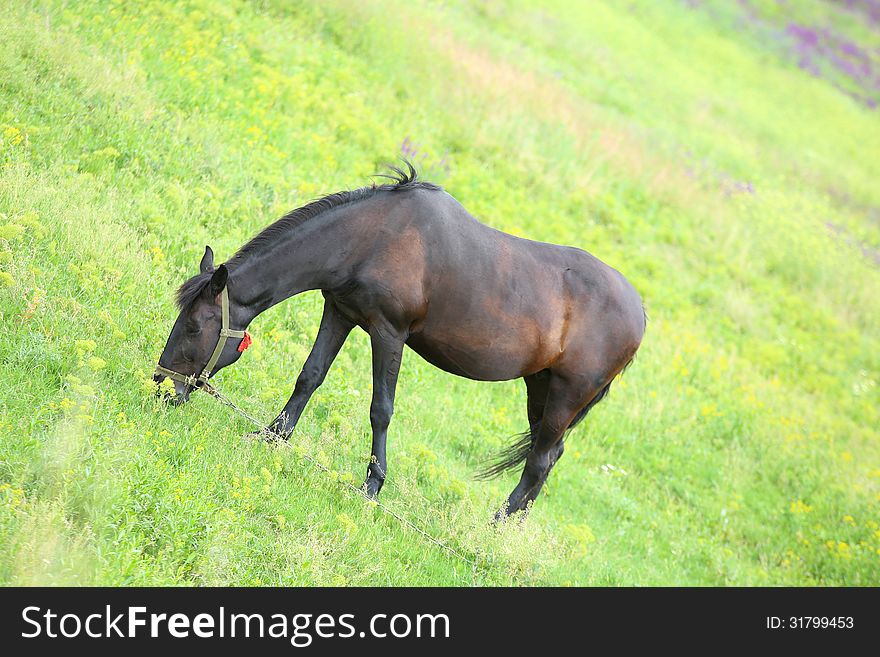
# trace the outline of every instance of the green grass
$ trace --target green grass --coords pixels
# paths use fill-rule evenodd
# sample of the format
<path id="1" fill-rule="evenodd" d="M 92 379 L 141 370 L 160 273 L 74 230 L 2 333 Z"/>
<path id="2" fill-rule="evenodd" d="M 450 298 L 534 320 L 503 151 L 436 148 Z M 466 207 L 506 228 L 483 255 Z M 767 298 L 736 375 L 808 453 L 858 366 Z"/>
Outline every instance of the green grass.
<path id="1" fill-rule="evenodd" d="M 0 580 L 4 584 L 586 585 L 880 585 L 880 331 L 878 118 L 827 80 L 808 76 L 776 47 L 738 28 L 727 2 L 697 12 L 680 3 L 458 2 L 197 2 L 3 3 L 0 24 Z M 346 491 L 302 458 L 312 453 L 340 479 L 360 483 L 369 453 L 369 346 L 364 334 L 352 335 L 285 450 L 240 440 L 252 427 L 203 394 L 178 410 L 157 403 L 147 382 L 174 318 L 173 289 L 193 272 L 208 242 L 221 261 L 267 222 L 320 194 L 364 184 L 407 140 L 418 145 L 421 166 L 484 222 L 529 238 L 581 246 L 626 274 L 644 298 L 651 321 L 636 363 L 575 433 L 527 522 L 493 529 L 487 523 L 518 475 L 489 482 L 473 480 L 480 464 L 526 424 L 523 383 L 475 383 L 447 375 L 406 353 L 389 440 L 389 479 L 381 500 L 478 563 L 471 568 Z M 317 329 L 322 299 L 312 292 L 278 305 L 251 325 L 256 342 L 239 363 L 216 377 L 223 391 L 267 421 L 283 406 Z M 819 21 L 829 7 L 799 2 L 805 21 Z"/>

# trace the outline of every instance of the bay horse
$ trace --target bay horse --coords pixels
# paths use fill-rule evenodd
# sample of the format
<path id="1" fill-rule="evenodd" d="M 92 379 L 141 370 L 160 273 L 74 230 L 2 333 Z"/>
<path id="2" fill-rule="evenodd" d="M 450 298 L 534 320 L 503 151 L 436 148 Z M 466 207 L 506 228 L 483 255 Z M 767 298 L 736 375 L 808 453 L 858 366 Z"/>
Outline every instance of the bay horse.
<path id="1" fill-rule="evenodd" d="M 419 179 L 412 164 L 405 162 L 408 171 L 392 166 L 391 182 L 332 194 L 290 212 L 248 241 L 228 262 L 215 267 L 212 249 L 206 246 L 199 273 L 182 284 L 177 293 L 178 314 L 153 377 L 158 384 L 168 375 L 175 385 L 174 403 L 182 403 L 217 371 L 237 361 L 250 338 L 244 331 L 259 314 L 289 297 L 308 290 L 321 290 L 325 302 L 317 337 L 286 404 L 267 430 L 287 440 L 320 383 L 355 325 L 367 332 L 371 341 L 373 386 L 370 410 L 372 454 L 363 488 L 368 496 L 377 497 L 387 474 L 386 437 L 394 406 L 396 385 L 405 345 L 441 370 L 474 380 L 497 381 L 522 377 L 526 384 L 528 429 L 484 474 L 493 476 L 524 462 L 521 478 L 496 518 L 529 509 L 563 451 L 564 437 L 608 392 L 612 380 L 633 360 L 647 326 L 641 298 L 622 274 L 581 249 L 517 238 L 481 223 L 439 186 Z"/>

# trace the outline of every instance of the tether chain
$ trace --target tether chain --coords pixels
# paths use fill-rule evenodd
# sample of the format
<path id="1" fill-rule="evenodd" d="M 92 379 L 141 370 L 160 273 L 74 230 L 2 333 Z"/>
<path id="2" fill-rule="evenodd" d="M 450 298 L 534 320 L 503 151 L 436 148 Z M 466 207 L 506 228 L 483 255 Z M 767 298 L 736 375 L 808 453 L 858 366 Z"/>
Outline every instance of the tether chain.
<path id="1" fill-rule="evenodd" d="M 380 502 L 366 495 L 364 490 L 347 481 L 333 479 L 339 484 L 359 497 L 375 505 L 385 513 L 418 534 L 431 543 L 439 547 L 459 559 L 471 565 L 472 569 L 476 570 L 477 566 L 476 562 L 435 537 L 406 518 Z M 280 436 L 267 430 L 266 425 L 237 405 L 217 389 L 214 385 L 205 383 L 201 389 L 207 392 L 220 402 L 251 422 L 263 432 L 268 434 L 276 445 L 282 446 L 288 449 L 294 448 Z M 297 455 L 303 458 L 325 474 L 331 475 L 331 470 L 307 453 L 297 451 Z"/>

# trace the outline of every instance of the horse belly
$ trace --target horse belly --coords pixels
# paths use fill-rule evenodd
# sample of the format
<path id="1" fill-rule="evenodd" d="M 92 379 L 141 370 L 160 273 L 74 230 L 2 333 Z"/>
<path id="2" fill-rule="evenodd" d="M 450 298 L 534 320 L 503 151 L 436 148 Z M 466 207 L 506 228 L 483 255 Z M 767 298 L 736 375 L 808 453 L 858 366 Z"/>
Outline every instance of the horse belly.
<path id="1" fill-rule="evenodd" d="M 528 267 L 529 262 L 517 263 L 511 258 L 496 258 L 491 267 L 480 268 L 476 255 L 470 268 L 458 270 L 457 274 L 434 286 L 428 300 L 426 314 L 415 325 L 407 344 L 429 362 L 451 373 L 477 380 L 509 380 L 545 369 L 560 354 L 565 322 L 565 305 L 555 276 L 545 269 Z"/>
<path id="2" fill-rule="evenodd" d="M 410 336 L 406 344 L 427 361 L 448 372 L 471 379 L 489 381 L 509 380 L 544 369 L 559 348 L 551 346 L 553 330 L 546 327 L 542 328 L 525 318 L 499 324 L 485 321 L 469 322 L 465 315 L 452 325 L 445 323 L 439 325 L 429 320 Z"/>

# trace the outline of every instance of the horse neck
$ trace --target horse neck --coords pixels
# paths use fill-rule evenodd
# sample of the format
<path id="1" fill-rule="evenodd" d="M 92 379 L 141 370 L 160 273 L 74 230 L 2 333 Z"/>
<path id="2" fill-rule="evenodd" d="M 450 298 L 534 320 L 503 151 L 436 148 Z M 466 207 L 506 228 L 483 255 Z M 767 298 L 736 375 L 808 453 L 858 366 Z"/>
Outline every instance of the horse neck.
<path id="1" fill-rule="evenodd" d="M 308 290 L 333 288 L 337 286 L 342 275 L 337 264 L 338 256 L 348 250 L 343 247 L 350 238 L 350 226 L 341 212 L 334 212 L 332 217 L 317 216 L 290 230 L 289 234 L 255 252 L 248 254 L 239 262 L 234 263 L 230 273 L 229 290 L 233 319 L 238 326 L 245 327 L 259 314 L 290 297 Z"/>

